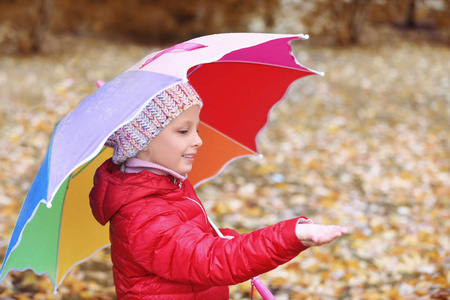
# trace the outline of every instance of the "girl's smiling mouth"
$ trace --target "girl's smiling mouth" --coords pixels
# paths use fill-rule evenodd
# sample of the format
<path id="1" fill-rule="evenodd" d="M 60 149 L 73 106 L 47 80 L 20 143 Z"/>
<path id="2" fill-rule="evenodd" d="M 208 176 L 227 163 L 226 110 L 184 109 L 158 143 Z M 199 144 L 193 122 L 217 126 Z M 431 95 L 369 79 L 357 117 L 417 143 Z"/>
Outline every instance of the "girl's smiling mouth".
<path id="1" fill-rule="evenodd" d="M 194 159 L 195 154 L 184 154 L 186 155 L 182 155 L 182 157 L 190 161 L 193 161 Z"/>

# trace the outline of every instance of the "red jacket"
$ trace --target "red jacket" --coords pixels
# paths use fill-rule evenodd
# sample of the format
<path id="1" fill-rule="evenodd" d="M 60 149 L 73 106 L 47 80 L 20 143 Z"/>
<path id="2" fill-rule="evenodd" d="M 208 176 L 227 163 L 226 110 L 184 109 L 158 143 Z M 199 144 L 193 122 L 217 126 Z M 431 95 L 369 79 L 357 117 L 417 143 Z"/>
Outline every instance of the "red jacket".
<path id="1" fill-rule="evenodd" d="M 235 234 L 235 238 L 230 240 L 218 237 L 211 228 L 204 209 L 192 186 L 186 179 L 180 187 L 171 176 L 157 175 L 148 171 L 131 174 L 122 172 L 108 159 L 97 171 L 94 180 L 94 186 L 90 195 L 91 208 L 96 219 L 103 225 L 110 221 L 111 255 L 117 299 L 229 299 L 228 286 L 246 281 L 257 275 L 271 270 L 295 257 L 306 248 L 295 236 L 295 225 L 298 219 L 289 220 L 243 235 Z"/>

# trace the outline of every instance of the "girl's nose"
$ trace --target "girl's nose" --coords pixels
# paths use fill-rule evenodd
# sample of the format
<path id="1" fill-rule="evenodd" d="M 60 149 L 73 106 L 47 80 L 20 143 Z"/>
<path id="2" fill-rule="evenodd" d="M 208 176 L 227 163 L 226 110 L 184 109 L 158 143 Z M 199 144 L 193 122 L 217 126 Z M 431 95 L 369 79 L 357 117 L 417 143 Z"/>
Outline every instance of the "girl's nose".
<path id="1" fill-rule="evenodd" d="M 202 146 L 203 142 L 199 135 L 197 131 L 195 132 L 194 141 L 194 146 L 198 148 Z"/>

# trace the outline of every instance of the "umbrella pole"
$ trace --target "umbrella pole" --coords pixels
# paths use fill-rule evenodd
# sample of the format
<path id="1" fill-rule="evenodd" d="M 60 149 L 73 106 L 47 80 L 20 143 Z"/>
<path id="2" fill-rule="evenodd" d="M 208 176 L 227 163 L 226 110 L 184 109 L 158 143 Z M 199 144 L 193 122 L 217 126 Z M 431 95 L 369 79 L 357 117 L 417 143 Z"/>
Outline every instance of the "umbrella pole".
<path id="1" fill-rule="evenodd" d="M 272 293 L 270 291 L 262 282 L 257 275 L 256 277 L 252 278 L 251 283 L 252 287 L 251 294 L 251 299 L 253 299 L 253 287 L 255 287 L 260 294 L 264 300 L 276 300 Z"/>

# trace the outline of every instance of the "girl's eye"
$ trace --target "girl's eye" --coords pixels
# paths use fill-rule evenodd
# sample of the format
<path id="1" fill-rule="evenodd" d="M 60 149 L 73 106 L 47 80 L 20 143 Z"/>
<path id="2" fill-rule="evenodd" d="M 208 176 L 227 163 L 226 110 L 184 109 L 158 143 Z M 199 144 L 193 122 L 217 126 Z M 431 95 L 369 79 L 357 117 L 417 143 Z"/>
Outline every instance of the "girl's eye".
<path id="1" fill-rule="evenodd" d="M 185 134 L 189 133 L 188 132 L 188 130 L 180 130 L 179 133 L 184 135 Z"/>

